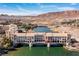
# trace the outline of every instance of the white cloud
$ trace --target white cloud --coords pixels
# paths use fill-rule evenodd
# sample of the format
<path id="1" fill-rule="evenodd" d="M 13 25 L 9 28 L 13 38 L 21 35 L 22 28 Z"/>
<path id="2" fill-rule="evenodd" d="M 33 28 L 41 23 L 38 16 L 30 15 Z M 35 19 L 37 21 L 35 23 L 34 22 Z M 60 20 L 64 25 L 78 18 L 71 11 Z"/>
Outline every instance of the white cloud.
<path id="1" fill-rule="evenodd" d="M 44 13 L 58 11 L 71 10 L 76 10 L 78 8 L 74 7 L 68 7 L 70 6 L 65 7 L 67 6 L 63 7 L 59 6 L 50 4 L 49 5 L 43 4 L 38 3 L 37 6 L 38 4 L 38 8 L 36 9 L 29 9 L 28 7 L 28 10 L 26 6 L 26 8 L 18 5 L 16 5 L 16 10 L 15 8 L 13 9 L 7 8 L 2 8 L 4 9 L 0 8 L 0 13 L 8 14 L 13 15 L 36 15 Z M 6 5 L 4 5 L 4 7 L 8 6 Z M 71 5 L 75 5 L 77 4 L 73 4 Z"/>
<path id="2" fill-rule="evenodd" d="M 52 8 L 56 8 L 58 6 L 54 5 L 48 4 L 50 5 L 44 4 L 39 3 L 37 4 L 40 9 Z"/>
<path id="3" fill-rule="evenodd" d="M 52 5 L 48 6 L 50 5 L 42 5 L 39 7 L 44 8 L 56 8 L 58 6 Z"/>
<path id="4" fill-rule="evenodd" d="M 44 13 L 41 9 L 37 10 L 33 10 L 22 7 L 18 5 L 16 5 L 17 9 L 17 13 L 15 14 L 20 15 L 37 15 L 43 13 Z M 40 5 L 39 3 L 38 5 Z M 39 6 L 39 8 L 40 8 L 40 7 Z"/>
<path id="5" fill-rule="evenodd" d="M 70 3 L 70 5 L 77 5 L 77 3 Z"/>
<path id="6" fill-rule="evenodd" d="M 26 12 L 29 12 L 29 10 L 27 10 L 24 8 L 18 5 L 16 6 L 18 11 L 24 12 L 28 11 Z"/>
<path id="7" fill-rule="evenodd" d="M 76 8 L 72 7 L 60 7 L 58 8 L 60 11 L 71 10 L 76 10 Z"/>

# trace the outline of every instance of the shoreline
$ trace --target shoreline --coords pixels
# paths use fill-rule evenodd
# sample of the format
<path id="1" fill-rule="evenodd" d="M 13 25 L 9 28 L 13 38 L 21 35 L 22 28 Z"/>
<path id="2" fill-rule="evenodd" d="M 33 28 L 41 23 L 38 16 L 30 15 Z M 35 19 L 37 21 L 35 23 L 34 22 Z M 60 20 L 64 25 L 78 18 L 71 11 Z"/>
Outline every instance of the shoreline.
<path id="1" fill-rule="evenodd" d="M 79 49 L 78 49 L 74 47 L 70 47 L 72 46 L 68 47 L 70 46 L 64 46 L 62 47 L 70 51 L 74 51 L 79 52 Z"/>

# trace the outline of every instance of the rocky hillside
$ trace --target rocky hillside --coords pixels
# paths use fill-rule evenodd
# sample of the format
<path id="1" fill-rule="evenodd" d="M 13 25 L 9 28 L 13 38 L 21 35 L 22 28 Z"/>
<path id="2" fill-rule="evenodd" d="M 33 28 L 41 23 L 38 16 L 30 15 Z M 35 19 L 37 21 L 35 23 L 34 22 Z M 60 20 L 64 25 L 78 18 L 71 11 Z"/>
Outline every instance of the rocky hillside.
<path id="1" fill-rule="evenodd" d="M 64 18 L 69 17 L 67 18 L 73 17 L 71 18 L 76 17 L 78 17 L 79 15 L 79 10 L 70 10 L 66 11 L 56 12 L 52 12 L 44 14 L 38 15 L 41 17 L 54 17 L 52 18 L 59 17 L 57 18 L 61 17 Z"/>
<path id="2" fill-rule="evenodd" d="M 74 37 L 76 40 L 79 41 L 79 10 L 68 10 L 68 11 L 61 11 L 61 12 L 50 12 L 50 13 L 41 14 L 36 16 L 13 16 L 12 14 L 10 17 L 9 15 L 0 15 L 0 23 L 4 23 L 5 24 L 5 21 L 7 25 L 8 23 L 13 23 L 14 21 L 15 23 L 19 24 L 18 20 L 19 21 L 23 23 L 30 23 L 30 22 L 34 24 L 41 24 L 42 25 L 43 24 L 43 25 L 49 25 L 50 28 L 53 30 L 54 28 L 53 28 L 51 25 L 55 25 L 56 24 L 56 26 L 53 27 L 56 27 L 56 30 L 58 28 L 58 31 L 60 31 L 60 32 L 66 32 L 72 35 L 72 37 Z M 58 26 L 57 26 L 58 25 Z M 60 25 L 60 26 L 59 26 Z"/>
<path id="3" fill-rule="evenodd" d="M 69 10 L 67 11 L 56 12 L 52 12 L 44 14 L 39 15 L 40 18 L 46 18 L 47 19 L 60 21 L 65 20 L 70 20 L 79 19 L 79 10 Z"/>
<path id="4" fill-rule="evenodd" d="M 79 19 L 79 10 L 68 10 L 68 11 L 54 12 L 50 12 L 48 13 L 35 16 L 16 16 L 10 15 L 12 16 L 6 15 L 2 15 L 4 14 L 0 15 L 0 21 L 7 21 L 11 20 L 9 21 L 17 20 L 21 20 L 25 22 L 30 21 L 30 22 L 33 21 L 31 22 L 38 21 L 43 21 L 41 22 L 45 21 L 49 22 L 49 21 L 54 23 L 55 22 L 69 21 L 70 20 Z"/>

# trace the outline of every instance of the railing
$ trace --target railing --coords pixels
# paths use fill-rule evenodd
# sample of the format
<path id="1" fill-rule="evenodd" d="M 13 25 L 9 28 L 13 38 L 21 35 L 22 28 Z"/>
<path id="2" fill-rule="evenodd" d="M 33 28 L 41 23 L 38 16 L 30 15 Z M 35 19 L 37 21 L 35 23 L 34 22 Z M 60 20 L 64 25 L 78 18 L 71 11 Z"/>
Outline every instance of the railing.
<path id="1" fill-rule="evenodd" d="M 43 41 L 39 42 L 38 40 L 38 42 L 32 41 L 31 42 L 27 41 L 16 41 L 13 43 L 21 43 L 30 44 L 28 43 L 37 44 L 35 43 L 42 44 L 48 44 L 46 43 L 55 44 L 63 44 L 63 42 L 53 42 Z M 66 43 L 65 41 L 64 43 Z"/>

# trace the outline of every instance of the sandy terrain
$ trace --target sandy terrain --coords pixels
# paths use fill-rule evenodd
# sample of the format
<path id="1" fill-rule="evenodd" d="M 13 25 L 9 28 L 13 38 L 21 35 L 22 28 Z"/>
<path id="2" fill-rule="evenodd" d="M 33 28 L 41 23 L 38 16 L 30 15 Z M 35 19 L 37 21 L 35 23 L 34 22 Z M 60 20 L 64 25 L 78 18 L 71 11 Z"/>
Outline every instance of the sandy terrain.
<path id="1" fill-rule="evenodd" d="M 66 27 L 61 26 L 60 28 L 61 32 L 66 32 L 72 35 L 71 36 L 71 37 L 77 39 L 75 40 L 79 41 L 79 28 Z"/>

